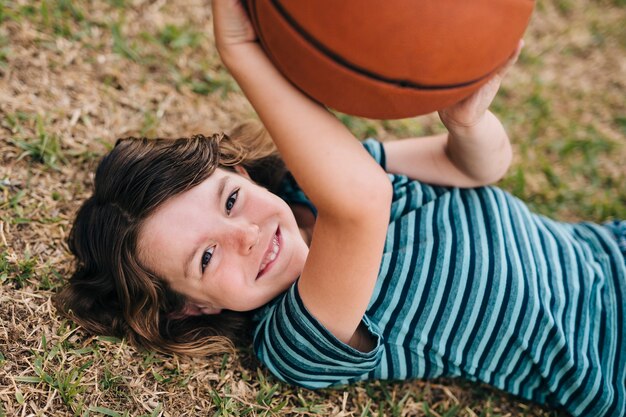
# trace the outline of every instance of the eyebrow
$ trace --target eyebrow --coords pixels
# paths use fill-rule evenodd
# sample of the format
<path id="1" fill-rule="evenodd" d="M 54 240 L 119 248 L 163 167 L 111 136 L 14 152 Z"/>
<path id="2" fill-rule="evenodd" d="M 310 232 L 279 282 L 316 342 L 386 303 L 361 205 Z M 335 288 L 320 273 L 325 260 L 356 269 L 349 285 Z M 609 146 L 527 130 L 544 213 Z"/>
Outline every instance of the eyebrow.
<path id="1" fill-rule="evenodd" d="M 187 256 L 185 261 L 183 265 L 183 275 L 184 279 L 187 279 L 191 276 L 193 259 L 200 248 L 195 244 L 194 247 Z M 223 176 L 220 180 L 214 196 L 215 200 L 219 201 L 220 197 L 223 193 L 227 183 L 229 180 L 229 176 Z"/>

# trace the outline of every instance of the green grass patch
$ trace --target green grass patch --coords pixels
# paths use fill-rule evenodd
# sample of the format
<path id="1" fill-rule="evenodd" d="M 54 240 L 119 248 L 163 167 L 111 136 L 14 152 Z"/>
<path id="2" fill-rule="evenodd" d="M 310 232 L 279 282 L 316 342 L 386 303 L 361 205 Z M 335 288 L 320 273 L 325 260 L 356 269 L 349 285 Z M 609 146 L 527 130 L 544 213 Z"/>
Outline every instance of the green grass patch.
<path id="1" fill-rule="evenodd" d="M 530 125 L 529 139 L 531 142 L 539 137 L 551 122 L 551 102 L 545 92 L 541 82 L 537 81 L 534 88 L 526 99 L 523 105 L 525 109 L 524 113 L 526 117 L 525 118 Z"/>
<path id="2" fill-rule="evenodd" d="M 83 0 L 41 0 L 36 2 L 29 2 L 25 4 L 19 4 L 15 2 L 0 1 L 0 23 L 6 21 L 14 21 L 18 22 L 27 21 L 33 24 L 40 32 L 62 37 L 73 40 L 78 40 L 83 39 L 90 26 L 97 23 L 89 20 L 85 8 L 89 5 Z"/>
<path id="3" fill-rule="evenodd" d="M 11 51 L 9 38 L 1 33 L 0 34 L 0 69 L 5 69 L 8 67 Z M 2 21 L 0 18 L 0 24 Z"/>
<path id="4" fill-rule="evenodd" d="M 207 72 L 197 77 L 191 77 L 186 79 L 185 82 L 194 93 L 202 95 L 208 95 L 217 92 L 221 92 L 223 98 L 230 92 L 237 91 L 238 87 L 230 75 L 217 72 L 219 73 L 213 75 Z"/>
<path id="5" fill-rule="evenodd" d="M 625 137 L 626 135 L 626 116 L 618 116 L 613 119 L 615 121 L 614 122 L 620 130 Z"/>
<path id="6" fill-rule="evenodd" d="M 46 128 L 46 122 L 40 114 L 32 115 L 24 113 L 17 113 L 14 115 L 5 115 L 4 121 L 10 130 L 19 134 L 8 140 L 23 151 L 17 158 L 19 160 L 27 157 L 36 163 L 42 164 L 52 169 L 57 170 L 59 169 L 58 163 L 68 163 L 61 145 L 61 138 L 57 135 L 53 133 L 49 133 Z M 35 134 L 31 136 L 24 133 L 23 123 L 28 123 L 35 129 Z"/>
<path id="7" fill-rule="evenodd" d="M 0 282 L 2 285 L 7 284 L 11 284 L 18 289 L 24 288 L 30 280 L 34 277 L 37 260 L 31 256 L 27 251 L 21 259 L 14 256 L 9 256 L 8 251 L 3 251 L 0 255 Z"/>
<path id="8" fill-rule="evenodd" d="M 31 352 L 33 357 L 31 363 L 33 375 L 27 375 L 15 377 L 16 382 L 41 385 L 57 392 L 64 404 L 79 415 L 83 408 L 82 402 L 79 398 L 86 388 L 81 381 L 86 370 L 93 365 L 93 359 L 83 360 L 82 355 L 89 359 L 91 350 L 83 351 L 78 350 L 66 352 L 61 343 L 49 344 L 45 335 L 41 336 L 41 348 Z M 71 362 L 68 357 L 72 358 Z"/>
<path id="9" fill-rule="evenodd" d="M 140 63 L 142 62 L 142 58 L 135 45 L 130 41 L 126 38 L 122 31 L 122 22 L 112 23 L 109 27 L 113 42 L 113 51 L 118 54 L 132 61 Z"/>
<path id="10" fill-rule="evenodd" d="M 85 20 L 85 15 L 77 1 L 69 0 L 42 0 L 38 10 L 43 27 L 54 34 L 68 38 L 72 38 L 75 32 L 72 27 L 76 24 L 79 24 Z"/>
<path id="11" fill-rule="evenodd" d="M 57 135 L 44 133 L 33 138 L 17 139 L 12 140 L 13 143 L 23 150 L 23 152 L 18 158 L 18 160 L 27 157 L 31 158 L 34 162 L 43 164 L 53 169 L 58 170 L 59 168 L 57 164 L 60 162 L 66 162 L 61 146 L 61 140 Z"/>
<path id="12" fill-rule="evenodd" d="M 58 288 L 65 281 L 65 277 L 57 270 L 53 267 L 49 265 L 39 266 L 39 261 L 28 252 L 26 252 L 20 257 L 14 254 L 12 255 L 6 250 L 0 253 L 0 285 L 9 284 L 18 289 L 22 289 L 26 287 L 30 284 L 35 284 L 39 290 L 52 290 Z"/>
<path id="13" fill-rule="evenodd" d="M 38 288 L 41 290 L 45 290 L 49 291 L 54 290 L 61 287 L 66 281 L 66 277 L 61 274 L 58 270 L 51 266 L 46 266 L 40 274 L 38 281 Z"/>
<path id="14" fill-rule="evenodd" d="M 157 34 L 154 38 L 159 43 L 166 49 L 170 51 L 179 51 L 188 48 L 192 48 L 196 47 L 204 40 L 204 36 L 200 33 L 186 26 L 180 26 L 169 24 L 159 30 Z"/>

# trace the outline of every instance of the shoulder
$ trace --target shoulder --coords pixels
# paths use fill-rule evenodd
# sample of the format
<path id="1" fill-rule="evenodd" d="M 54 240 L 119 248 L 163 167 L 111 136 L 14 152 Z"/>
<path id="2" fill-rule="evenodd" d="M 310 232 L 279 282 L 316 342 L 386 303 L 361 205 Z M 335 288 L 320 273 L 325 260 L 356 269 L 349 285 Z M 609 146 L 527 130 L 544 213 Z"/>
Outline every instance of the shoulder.
<path id="1" fill-rule="evenodd" d="M 377 367 L 381 359 L 383 351 L 382 340 L 376 327 L 365 317 L 361 325 L 363 332 L 368 334 L 367 341 L 371 349 L 366 352 L 360 351 L 337 339 L 317 320 L 311 315 L 302 302 L 296 282 L 289 290 L 260 311 L 256 318 L 257 322 L 254 337 L 254 351 L 261 362 L 277 377 L 286 382 L 312 389 L 344 384 L 366 378 L 367 374 Z"/>

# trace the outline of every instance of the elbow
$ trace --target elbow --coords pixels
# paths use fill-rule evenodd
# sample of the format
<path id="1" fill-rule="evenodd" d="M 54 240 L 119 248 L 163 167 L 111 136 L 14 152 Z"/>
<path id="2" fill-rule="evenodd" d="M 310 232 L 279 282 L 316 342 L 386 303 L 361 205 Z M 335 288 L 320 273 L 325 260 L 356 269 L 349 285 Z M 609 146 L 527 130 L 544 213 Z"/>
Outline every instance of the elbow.
<path id="1" fill-rule="evenodd" d="M 507 173 L 511 165 L 513 157 L 512 147 L 507 140 L 502 148 L 495 152 L 493 158 L 489 164 L 485 164 L 478 170 L 474 170 L 474 172 L 465 172 L 468 180 L 467 188 L 486 186 L 494 184 L 501 180 Z"/>
<path id="2" fill-rule="evenodd" d="M 484 185 L 488 185 L 493 184 L 501 180 L 505 176 L 509 169 L 511 165 L 513 157 L 512 147 L 507 140 L 504 147 L 498 154 L 497 159 L 494 164 L 493 170 L 490 175 L 486 180 Z"/>

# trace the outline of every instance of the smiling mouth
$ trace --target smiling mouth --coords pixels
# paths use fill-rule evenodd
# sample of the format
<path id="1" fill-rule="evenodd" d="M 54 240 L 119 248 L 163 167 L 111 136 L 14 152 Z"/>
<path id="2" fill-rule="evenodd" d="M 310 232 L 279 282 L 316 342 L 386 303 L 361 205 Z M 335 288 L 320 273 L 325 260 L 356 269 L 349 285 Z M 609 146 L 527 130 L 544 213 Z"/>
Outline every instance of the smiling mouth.
<path id="1" fill-rule="evenodd" d="M 256 279 L 260 277 L 271 268 L 278 256 L 280 251 L 281 245 L 280 232 L 280 228 L 278 228 L 275 233 L 270 242 L 268 248 L 265 253 L 258 272 Z"/>

